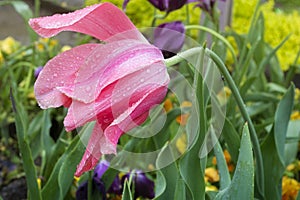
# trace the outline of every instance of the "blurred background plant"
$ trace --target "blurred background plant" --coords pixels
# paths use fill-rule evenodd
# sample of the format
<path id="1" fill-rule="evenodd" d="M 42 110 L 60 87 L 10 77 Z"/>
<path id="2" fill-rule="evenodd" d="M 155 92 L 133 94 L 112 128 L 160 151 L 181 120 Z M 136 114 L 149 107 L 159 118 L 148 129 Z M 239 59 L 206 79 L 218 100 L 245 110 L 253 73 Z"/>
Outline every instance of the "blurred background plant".
<path id="1" fill-rule="evenodd" d="M 211 39 L 211 47 L 226 64 L 238 88 L 256 130 L 259 146 L 253 146 L 256 163 L 261 155 L 263 169 L 256 168 L 254 182 L 249 178 L 249 182 L 253 187 L 237 185 L 247 176 L 243 171 L 249 171 L 248 177 L 254 176 L 254 169 L 248 166 L 241 167 L 244 158 L 252 157 L 252 151 L 246 149 L 248 142 L 243 133 L 247 133 L 242 113 L 238 111 L 238 106 L 226 79 L 226 97 L 220 97 L 227 106 L 225 126 L 215 151 L 208 155 L 203 174 L 203 184 L 198 188 L 203 188 L 208 199 L 225 198 L 225 194 L 241 198 L 233 192 L 238 186 L 260 199 L 296 199 L 299 190 L 300 172 L 299 160 L 300 152 L 299 144 L 300 130 L 300 94 L 299 89 L 300 57 L 300 3 L 296 0 L 291 1 L 283 0 L 261 2 L 257 0 L 234 0 L 233 4 L 231 25 L 224 30 L 218 30 L 217 26 L 209 26 L 229 42 L 234 47 L 234 55 L 220 38 L 215 35 L 207 37 L 206 32 L 192 27 L 188 28 L 188 25 L 198 25 L 201 17 L 207 23 L 215 23 L 210 17 L 192 3 L 171 12 L 166 16 L 163 12 L 156 9 L 146 0 L 132 0 L 127 4 L 126 13 L 137 27 L 157 26 L 165 22 L 182 21 L 186 26 L 187 34 L 202 43 Z M 78 179 L 73 177 L 75 169 L 84 148 L 75 132 L 65 133 L 63 126 L 63 120 L 66 110 L 62 108 L 58 109 L 42 110 L 38 107 L 34 97 L 33 88 L 36 70 L 57 54 L 70 48 L 62 44 L 69 43 L 73 45 L 88 42 L 92 38 L 75 35 L 71 41 L 62 41 L 57 38 L 38 38 L 28 29 L 29 42 L 18 41 L 11 36 L 0 39 L 0 101 L 3 105 L 0 109 L 0 195 L 5 199 L 13 199 L 18 192 L 22 198 L 26 198 L 28 189 L 31 199 L 76 199 L 76 191 L 82 183 L 92 184 L 93 174 L 87 173 Z M 148 178 L 155 181 L 155 191 L 158 199 L 191 198 L 193 192 L 178 168 L 182 167 L 180 160 L 165 169 L 154 173 L 147 173 Z M 68 11 L 100 2 L 98 0 L 72 1 L 48 0 L 46 1 L 14 1 L 2 1 L 0 5 L 12 5 L 26 22 L 30 17 L 38 16 L 44 4 Z M 186 102 L 182 106 L 170 92 L 163 103 L 171 123 L 166 132 L 171 132 L 187 125 L 190 114 L 177 112 L 181 108 L 191 108 L 191 102 Z M 133 199 L 135 175 L 127 175 L 128 181 L 123 180 L 123 199 L 129 196 Z M 121 178 L 116 170 L 110 168 L 100 177 L 107 191 L 117 174 Z M 186 153 L 187 133 L 176 140 L 176 146 L 181 155 Z M 24 188 L 24 175 L 27 174 L 27 187 L 13 193 L 11 189 L 20 186 L 15 180 L 20 180 Z M 139 141 L 134 148 L 138 151 L 151 148 L 147 142 Z M 133 139 L 125 134 L 120 142 L 123 146 Z M 111 199 L 121 199 L 120 193 L 106 195 Z M 122 8 L 123 0 L 111 0 L 109 1 Z M 162 143 L 173 139 L 175 135 L 169 134 Z M 81 130 L 81 134 L 90 131 L 88 127 Z M 12 112 L 12 99 L 14 100 L 15 113 Z M 296 90 L 291 84 L 292 80 L 296 85 Z M 218 9 L 214 8 L 218 14 Z"/>

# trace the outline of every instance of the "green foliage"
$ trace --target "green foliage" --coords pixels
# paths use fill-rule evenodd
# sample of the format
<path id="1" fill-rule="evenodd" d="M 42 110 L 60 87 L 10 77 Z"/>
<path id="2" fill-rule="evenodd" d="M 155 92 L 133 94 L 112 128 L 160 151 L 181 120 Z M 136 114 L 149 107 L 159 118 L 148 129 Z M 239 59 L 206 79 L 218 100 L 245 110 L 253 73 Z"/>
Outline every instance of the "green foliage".
<path id="1" fill-rule="evenodd" d="M 243 129 L 240 147 L 240 152 L 235 172 L 230 185 L 219 192 L 215 199 L 217 200 L 222 199 L 254 199 L 254 165 L 252 149 L 248 125 L 246 124 Z M 225 175 L 223 171 L 223 178 L 221 173 L 221 178 L 228 179 L 228 175 Z M 224 169 L 224 165 L 219 165 L 218 163 L 218 167 L 219 167 Z M 227 182 L 228 185 L 228 181 Z"/>
<path id="2" fill-rule="evenodd" d="M 165 19 L 156 19 L 156 25 L 167 21 L 182 20 L 187 26 L 187 32 L 200 41 L 195 30 L 211 34 L 212 51 L 201 48 L 200 57 L 206 56 L 210 62 L 218 66 L 224 78 L 224 83 L 229 92 L 222 101 L 227 107 L 226 115 L 221 137 L 214 147 L 214 151 L 200 158 L 204 136 L 210 122 L 214 120 L 210 115 L 210 96 L 201 76 L 192 65 L 182 62 L 172 67 L 180 72 L 194 88 L 199 101 L 193 103 L 191 110 L 180 108 L 178 101 L 170 92 L 166 99 L 171 100 L 172 108 L 166 113 L 166 120 L 160 131 L 153 137 L 144 139 L 123 135 L 119 143 L 125 150 L 140 153 L 149 152 L 161 149 L 155 164 L 158 169 L 154 174 L 148 173 L 155 181 L 155 199 L 256 199 L 282 199 L 282 176 L 287 175 L 292 177 L 299 173 L 284 170 L 290 163 L 297 162 L 300 123 L 298 118 L 291 119 L 291 113 L 299 108 L 299 97 L 295 97 L 295 86 L 289 83 L 299 71 L 299 61 L 296 54 L 299 50 L 300 21 L 299 12 L 284 13 L 274 9 L 274 1 L 259 5 L 255 8 L 257 1 L 234 0 L 233 27 L 220 34 L 216 29 L 198 25 L 201 12 L 199 8 L 193 8 L 192 4 L 169 14 Z M 84 147 L 78 136 L 64 131 L 63 124 L 66 109 L 52 109 L 41 111 L 34 98 L 33 87 L 35 81 L 34 70 L 62 51 L 58 41 L 51 39 L 39 39 L 26 46 L 9 37 L 0 41 L 0 100 L 5 105 L 13 105 L 13 113 L 10 106 L 0 107 L 1 142 L 8 146 L 8 139 L 12 133 L 9 127 L 15 124 L 20 154 L 19 160 L 25 173 L 30 199 L 74 199 L 74 192 L 79 185 L 74 178 L 74 172 L 84 152 Z M 154 7 L 146 0 L 131 0 L 127 7 L 126 13 L 137 27 L 150 27 L 154 21 Z M 11 4 L 26 22 L 33 16 L 32 12 L 24 1 L 1 1 L 0 5 Z M 189 119 L 186 125 L 180 124 L 177 119 L 186 112 L 190 114 L 200 109 L 199 128 Z M 107 191 L 119 171 L 111 168 L 101 177 Z M 122 199 L 134 199 L 132 180 L 126 180 L 123 186 Z M 206 179 L 209 175 L 205 170 L 208 166 L 217 169 L 221 178 L 215 182 Z M 112 162 L 122 164 L 128 162 L 121 152 Z M 91 133 L 91 125 L 86 125 L 79 134 L 83 135 Z M 118 6 L 122 6 L 123 0 L 110 0 Z M 85 0 L 86 5 L 95 4 L 98 0 Z M 230 162 L 224 154 L 225 149 L 231 154 Z M 197 136 L 191 141 L 191 131 L 197 131 Z M 165 166 L 166 154 L 168 160 L 174 161 Z M 151 169 L 144 163 L 139 164 L 145 169 Z M 209 186 L 215 187 L 217 191 L 208 191 Z M 179 155 L 179 159 L 169 152 L 173 151 Z M 233 165 L 236 169 L 229 169 L 229 163 Z M 84 174 L 79 182 L 87 179 Z M 18 157 L 18 152 L 13 152 L 14 157 Z M 176 136 L 176 132 L 182 133 L 180 137 Z M 164 14 L 156 10 L 157 15 Z M 212 160 L 217 159 L 217 166 Z M 211 22 L 207 16 L 204 20 Z M 190 18 L 185 17 L 189 12 Z M 35 34 L 30 35 L 34 40 Z M 34 163 L 40 160 L 39 164 Z"/>

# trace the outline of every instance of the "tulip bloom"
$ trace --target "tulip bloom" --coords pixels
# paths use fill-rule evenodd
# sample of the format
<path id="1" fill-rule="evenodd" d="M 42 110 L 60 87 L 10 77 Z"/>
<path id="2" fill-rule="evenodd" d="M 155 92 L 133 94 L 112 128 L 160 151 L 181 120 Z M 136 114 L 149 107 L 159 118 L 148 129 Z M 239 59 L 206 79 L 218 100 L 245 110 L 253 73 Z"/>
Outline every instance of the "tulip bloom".
<path id="1" fill-rule="evenodd" d="M 167 86 L 169 79 L 161 51 L 146 40 L 123 12 L 111 3 L 103 3 L 94 5 L 71 13 L 31 19 L 28 24 L 42 37 L 51 37 L 63 31 L 74 31 L 90 35 L 104 42 L 95 44 L 84 44 L 63 52 L 52 59 L 46 64 L 36 80 L 34 87 L 36 99 L 42 109 L 64 106 L 69 109 L 64 121 L 65 130 L 70 131 L 89 122 L 96 121 L 83 157 L 77 168 L 75 175 L 79 176 L 84 172 L 90 170 L 96 166 L 102 154 L 116 153 L 116 147 L 119 137 L 124 133 L 144 122 L 148 115 L 148 111 L 163 100 L 167 91 Z"/>
<path id="2" fill-rule="evenodd" d="M 191 3 L 187 0 L 148 0 L 152 5 L 161 11 L 165 11 L 169 13 L 170 12 L 179 9 L 185 5 L 187 3 Z M 127 5 L 128 4 L 130 0 L 124 0 L 122 8 L 125 10 Z"/>
<path id="3" fill-rule="evenodd" d="M 166 23 L 159 25 L 154 31 L 154 40 L 153 44 L 157 47 L 162 50 L 164 57 L 167 58 L 171 57 L 180 51 L 184 44 L 185 38 L 185 28 L 183 23 L 179 21 L 173 21 L 175 22 Z"/>
<path id="4" fill-rule="evenodd" d="M 132 180 L 134 185 L 134 199 L 141 197 L 152 199 L 155 197 L 154 186 L 154 182 L 147 177 L 145 173 L 140 170 L 136 170 L 132 176 Z M 122 177 L 122 184 L 124 187 L 124 183 L 126 179 L 129 180 L 130 176 L 130 172 Z"/>
<path id="5" fill-rule="evenodd" d="M 94 172 L 94 174 L 92 180 L 92 192 L 96 192 L 94 191 L 97 190 L 103 195 L 103 199 L 105 199 L 106 192 L 111 194 L 118 194 L 120 195 L 122 193 L 121 188 L 121 182 L 118 176 L 118 174 L 115 178 L 109 189 L 106 191 L 106 188 L 102 180 L 101 180 L 103 175 L 107 170 L 110 164 L 108 161 L 103 160 L 95 167 Z M 85 182 L 79 186 L 76 192 L 76 199 L 79 200 L 83 200 L 88 199 L 88 183 L 87 181 Z"/>

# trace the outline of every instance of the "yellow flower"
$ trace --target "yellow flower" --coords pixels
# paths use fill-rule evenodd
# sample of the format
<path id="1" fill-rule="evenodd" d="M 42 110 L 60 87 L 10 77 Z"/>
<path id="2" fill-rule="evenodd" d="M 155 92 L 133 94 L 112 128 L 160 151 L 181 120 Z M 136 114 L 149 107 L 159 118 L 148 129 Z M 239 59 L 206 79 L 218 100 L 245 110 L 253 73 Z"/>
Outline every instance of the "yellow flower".
<path id="1" fill-rule="evenodd" d="M 217 95 L 217 97 L 221 105 L 227 104 L 226 103 L 231 94 L 231 90 L 226 86 L 225 85 L 224 90 L 221 90 Z"/>
<path id="2" fill-rule="evenodd" d="M 296 88 L 295 91 L 295 100 L 300 100 L 300 89 Z"/>
<path id="3" fill-rule="evenodd" d="M 298 182 L 294 179 L 284 176 L 283 175 L 282 184 L 282 200 L 292 200 L 296 199 L 299 189 L 300 191 L 300 186 L 299 182 Z"/>
<path id="4" fill-rule="evenodd" d="M 3 62 L 4 62 L 4 58 L 2 52 L 0 50 L 0 67 Z"/>
<path id="5" fill-rule="evenodd" d="M 42 183 L 41 178 L 37 178 L 37 180 L 38 188 L 41 189 L 41 181 Z"/>
<path id="6" fill-rule="evenodd" d="M 186 134 L 182 134 L 176 141 L 176 147 L 181 154 L 182 154 L 186 151 L 187 145 L 187 139 Z"/>
<path id="7" fill-rule="evenodd" d="M 9 37 L 6 38 L 0 42 L 0 49 L 3 53 L 8 54 L 10 54 L 17 50 L 17 49 L 19 45 L 19 43 L 13 38 L 9 36 Z"/>
<path id="8" fill-rule="evenodd" d="M 214 183 L 214 182 L 218 182 L 220 179 L 218 172 L 214 167 L 208 167 L 210 168 L 206 168 L 205 171 L 205 176 L 209 182 Z"/>
<path id="9" fill-rule="evenodd" d="M 172 110 L 173 106 L 172 101 L 168 98 L 167 98 L 164 103 L 164 108 L 166 112 L 170 112 L 168 111 Z"/>
<path id="10" fill-rule="evenodd" d="M 74 176 L 74 184 L 77 185 L 80 178 L 81 177 L 78 177 Z"/>
<path id="11" fill-rule="evenodd" d="M 71 49 L 72 47 L 68 45 L 64 45 L 61 49 L 61 52 L 63 52 Z"/>
<path id="12" fill-rule="evenodd" d="M 293 120 L 300 120 L 300 112 L 298 111 L 294 111 L 291 115 L 290 119 Z"/>
<path id="13" fill-rule="evenodd" d="M 205 187 L 205 191 L 218 191 L 218 188 L 216 186 L 212 185 L 208 185 L 206 186 Z"/>

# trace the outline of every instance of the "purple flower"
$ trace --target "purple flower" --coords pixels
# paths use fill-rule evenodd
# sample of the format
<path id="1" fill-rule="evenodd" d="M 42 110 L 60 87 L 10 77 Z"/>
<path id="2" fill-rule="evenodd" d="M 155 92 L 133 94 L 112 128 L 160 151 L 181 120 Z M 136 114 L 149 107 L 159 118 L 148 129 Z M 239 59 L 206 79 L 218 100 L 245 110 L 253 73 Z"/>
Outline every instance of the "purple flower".
<path id="1" fill-rule="evenodd" d="M 121 194 L 121 184 L 120 180 L 118 176 L 116 176 L 112 184 L 108 190 L 106 191 L 105 185 L 104 184 L 101 178 L 102 178 L 103 174 L 106 172 L 109 167 L 110 163 L 108 161 L 104 160 L 103 160 L 95 167 L 94 172 L 92 183 L 92 191 L 98 190 L 103 196 L 103 199 L 105 199 L 106 192 L 109 193 L 117 194 Z M 87 199 L 88 184 L 87 181 L 78 187 L 78 188 L 76 192 L 76 199 L 79 200 L 83 200 Z"/>
<path id="2" fill-rule="evenodd" d="M 184 5 L 187 3 L 193 2 L 195 0 L 148 0 L 152 5 L 161 11 L 171 12 L 172 11 L 179 9 Z M 123 10 L 125 10 L 127 5 L 128 4 L 130 0 L 124 0 L 123 5 Z"/>
<path id="3" fill-rule="evenodd" d="M 160 24 L 154 31 L 154 39 L 153 44 L 161 50 L 162 50 L 164 57 L 167 58 L 171 57 L 180 51 L 184 43 L 185 39 L 185 28 L 183 23 L 179 21 L 173 21 L 175 22 Z"/>
<path id="4" fill-rule="evenodd" d="M 199 7 L 203 10 L 211 14 L 212 14 L 212 11 L 216 2 L 218 1 L 216 0 L 193 0 L 194 2 L 198 2 L 195 6 L 195 7 Z M 224 2 L 227 0 L 219 0 Z"/>
<path id="5" fill-rule="evenodd" d="M 34 72 L 34 75 L 36 79 L 42 70 L 44 68 L 42 67 L 44 66 L 40 66 L 36 68 Z"/>
<path id="6" fill-rule="evenodd" d="M 151 199 L 155 197 L 154 188 L 154 182 L 147 177 L 142 171 L 138 170 L 133 173 L 132 175 L 132 179 L 134 186 L 134 199 L 139 198 L 137 197 L 142 197 Z M 131 174 L 129 173 L 122 177 L 122 186 L 127 178 L 128 181 Z"/>

